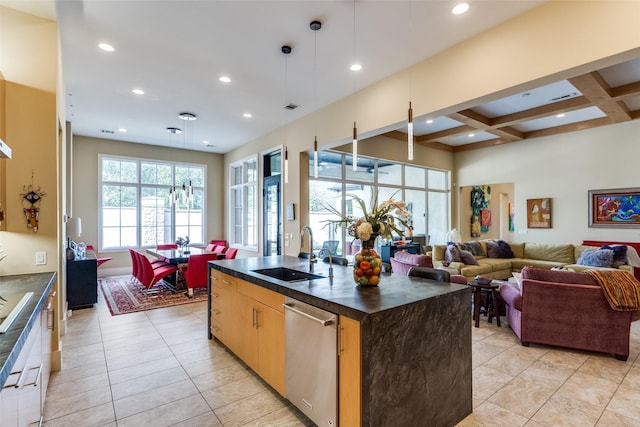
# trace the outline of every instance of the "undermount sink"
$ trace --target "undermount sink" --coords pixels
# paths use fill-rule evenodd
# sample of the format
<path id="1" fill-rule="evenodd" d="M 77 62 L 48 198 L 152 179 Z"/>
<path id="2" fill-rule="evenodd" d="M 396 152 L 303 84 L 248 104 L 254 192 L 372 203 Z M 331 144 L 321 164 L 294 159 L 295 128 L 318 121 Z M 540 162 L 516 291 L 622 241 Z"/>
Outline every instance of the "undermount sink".
<path id="1" fill-rule="evenodd" d="M 272 268 L 253 270 L 253 272 L 271 277 L 283 281 L 290 282 L 325 278 L 325 276 L 318 275 L 283 267 L 275 267 L 277 268 Z"/>
<path id="2" fill-rule="evenodd" d="M 33 292 L 28 292 L 23 294 L 13 294 L 0 296 L 0 333 L 5 333 L 20 313 L 29 300 L 33 296 Z"/>

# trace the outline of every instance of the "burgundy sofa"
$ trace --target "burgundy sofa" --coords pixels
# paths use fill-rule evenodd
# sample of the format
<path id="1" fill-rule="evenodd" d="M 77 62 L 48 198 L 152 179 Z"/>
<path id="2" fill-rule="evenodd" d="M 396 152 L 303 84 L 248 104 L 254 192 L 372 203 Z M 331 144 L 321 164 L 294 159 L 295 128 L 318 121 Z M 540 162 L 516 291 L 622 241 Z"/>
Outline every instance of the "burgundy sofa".
<path id="1" fill-rule="evenodd" d="M 504 284 L 499 291 L 506 305 L 508 324 L 525 347 L 533 343 L 613 354 L 617 359 L 626 361 L 629 355 L 630 322 L 640 319 L 640 311 L 616 311 L 611 308 L 605 297 L 601 288 L 588 273 L 580 272 L 560 271 L 528 267 L 522 269 L 522 280 L 519 288 L 516 284 Z"/>
<path id="2" fill-rule="evenodd" d="M 431 257 L 423 254 L 411 254 L 405 251 L 398 251 L 390 259 L 393 274 L 405 275 L 409 275 L 409 271 L 414 267 L 423 267 L 432 268 L 433 266 Z M 463 284 L 467 284 L 467 280 L 464 276 L 456 274 L 451 274 L 449 282 Z"/>

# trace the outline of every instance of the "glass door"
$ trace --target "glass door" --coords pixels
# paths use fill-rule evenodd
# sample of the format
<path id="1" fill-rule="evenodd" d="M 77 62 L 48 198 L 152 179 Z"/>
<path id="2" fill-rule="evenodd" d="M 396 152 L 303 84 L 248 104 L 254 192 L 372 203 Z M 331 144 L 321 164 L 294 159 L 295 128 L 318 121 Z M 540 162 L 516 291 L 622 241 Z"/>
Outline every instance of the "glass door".
<path id="1" fill-rule="evenodd" d="M 281 220 L 281 175 L 277 175 L 264 178 L 263 207 L 263 222 L 264 226 L 263 233 L 263 256 L 281 255 L 281 229 L 282 225 Z"/>

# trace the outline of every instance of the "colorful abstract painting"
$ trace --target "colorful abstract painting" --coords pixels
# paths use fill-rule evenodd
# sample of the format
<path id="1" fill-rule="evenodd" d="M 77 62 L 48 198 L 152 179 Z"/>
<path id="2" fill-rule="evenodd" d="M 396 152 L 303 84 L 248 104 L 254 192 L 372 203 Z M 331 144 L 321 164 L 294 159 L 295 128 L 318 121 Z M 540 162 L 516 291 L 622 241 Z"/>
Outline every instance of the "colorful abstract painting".
<path id="1" fill-rule="evenodd" d="M 593 190 L 589 191 L 589 198 L 590 215 L 589 227 L 626 227 L 635 228 L 640 227 L 640 189 L 634 188 L 632 189 L 606 190 Z"/>

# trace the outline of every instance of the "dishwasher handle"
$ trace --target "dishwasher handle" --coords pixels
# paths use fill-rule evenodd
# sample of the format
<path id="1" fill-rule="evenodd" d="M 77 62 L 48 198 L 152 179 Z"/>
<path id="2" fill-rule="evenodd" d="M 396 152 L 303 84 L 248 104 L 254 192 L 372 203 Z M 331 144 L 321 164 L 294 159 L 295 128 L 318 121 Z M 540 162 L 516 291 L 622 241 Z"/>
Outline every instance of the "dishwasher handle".
<path id="1" fill-rule="evenodd" d="M 321 324 L 323 326 L 328 326 L 334 323 L 334 317 L 333 317 L 329 319 L 320 319 L 296 308 L 293 305 L 289 304 L 282 304 L 283 308 L 290 310 L 295 313 L 303 316 L 316 322 Z"/>

